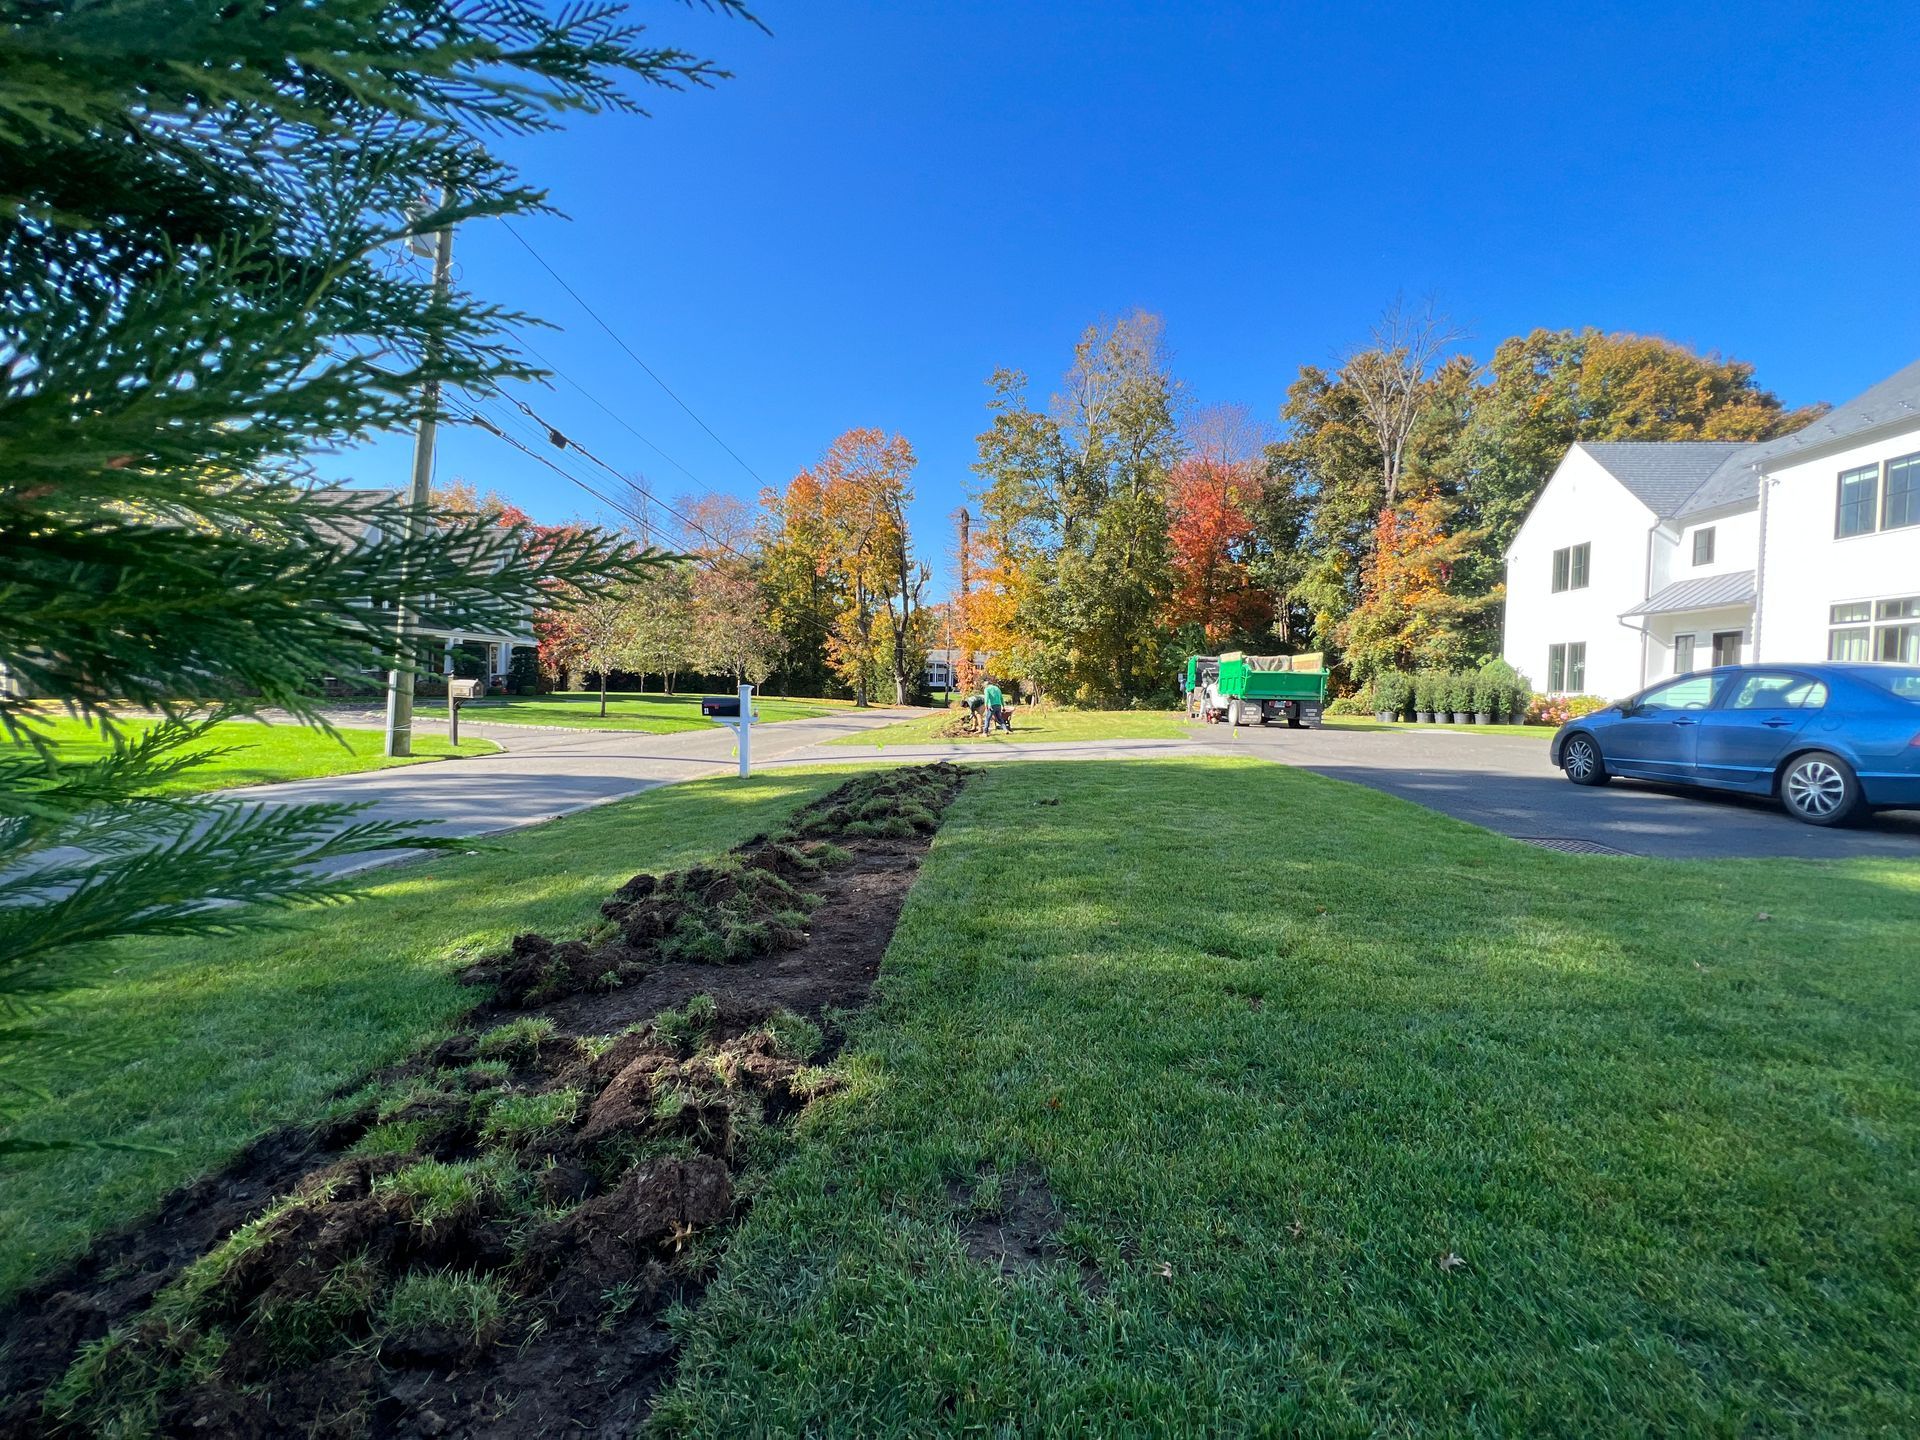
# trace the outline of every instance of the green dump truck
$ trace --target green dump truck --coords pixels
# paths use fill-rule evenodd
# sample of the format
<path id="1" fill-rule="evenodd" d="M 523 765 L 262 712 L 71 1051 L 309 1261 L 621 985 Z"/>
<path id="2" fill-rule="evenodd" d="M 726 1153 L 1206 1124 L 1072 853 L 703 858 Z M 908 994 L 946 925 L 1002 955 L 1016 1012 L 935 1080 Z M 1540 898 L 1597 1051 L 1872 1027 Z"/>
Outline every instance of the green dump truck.
<path id="1" fill-rule="evenodd" d="M 1329 681 L 1323 655 L 1317 652 L 1291 656 L 1252 656 L 1236 651 L 1216 656 L 1190 656 L 1187 664 L 1186 685 L 1189 717 L 1238 725 L 1252 720 L 1263 724 L 1284 722 L 1291 728 L 1320 726 Z"/>

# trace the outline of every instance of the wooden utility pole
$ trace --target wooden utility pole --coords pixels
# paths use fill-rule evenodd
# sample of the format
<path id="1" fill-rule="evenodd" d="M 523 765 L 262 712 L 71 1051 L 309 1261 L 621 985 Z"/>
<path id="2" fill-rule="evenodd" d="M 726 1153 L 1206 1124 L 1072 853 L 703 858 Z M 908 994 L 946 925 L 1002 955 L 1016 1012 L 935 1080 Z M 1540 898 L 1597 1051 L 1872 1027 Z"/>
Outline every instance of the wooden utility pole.
<path id="1" fill-rule="evenodd" d="M 410 757 L 414 700 L 414 615 L 410 597 L 403 595 L 397 607 L 395 665 L 389 672 L 384 753 L 389 757 Z M 418 423 L 404 534 L 410 542 L 423 535 L 430 521 L 429 510 L 440 384 L 430 377 L 423 387 L 423 410 Z M 450 287 L 453 231 L 450 223 L 435 234 L 432 254 L 434 258 L 433 287 L 435 304 L 444 303 Z M 451 194 L 443 191 L 442 207 L 451 206 Z M 437 356 L 430 349 L 425 359 L 430 367 Z M 412 243 L 418 248 L 424 237 L 416 236 Z M 449 701 L 451 705 L 451 678 L 449 674 Z"/>

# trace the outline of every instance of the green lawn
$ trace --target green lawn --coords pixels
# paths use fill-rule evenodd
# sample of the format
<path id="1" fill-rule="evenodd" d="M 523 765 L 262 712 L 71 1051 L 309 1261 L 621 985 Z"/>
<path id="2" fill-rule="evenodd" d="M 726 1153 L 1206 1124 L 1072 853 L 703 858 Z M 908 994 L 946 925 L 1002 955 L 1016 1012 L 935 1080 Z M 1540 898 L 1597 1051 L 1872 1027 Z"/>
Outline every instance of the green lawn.
<path id="1" fill-rule="evenodd" d="M 1123 711 L 1097 711 L 1044 707 L 1034 710 L 1014 708 L 1012 733 L 951 737 L 940 734 L 955 712 L 942 711 L 825 742 L 831 744 L 880 748 L 904 745 L 1081 742 L 1121 739 L 1187 739 L 1186 721 L 1180 712 Z"/>
<path id="2" fill-rule="evenodd" d="M 802 1117 L 776 1168 L 744 1178 L 753 1198 L 701 1306 L 680 1322 L 684 1358 L 656 1420 L 666 1433 L 1912 1434 L 1919 1431 L 1920 1280 L 1920 1012 L 1910 974 L 1920 870 L 1909 862 L 1670 862 L 1561 855 L 1524 846 L 1366 789 L 1255 761 L 1171 759 L 982 767 L 937 838 L 843 1065 L 851 1085 Z M 81 1033 L 124 1035 L 134 1055 L 38 1108 L 25 1133 L 166 1143 L 172 1156 L 85 1151 L 0 1169 L 0 1285 L 14 1286 L 273 1124 L 314 1114 L 336 1087 L 432 1036 L 468 1001 L 448 976 L 517 929 L 584 926 L 605 893 L 632 871 L 682 865 L 763 828 L 840 777 L 786 770 L 664 789 L 509 838 L 500 853 L 435 860 L 372 878 L 369 898 L 265 937 L 127 948 L 120 984 L 86 999 Z M 1040 1176 L 1065 1210 L 1061 1239 L 1072 1258 L 1009 1279 L 966 1257 L 955 1221 L 1016 1172 Z"/>
<path id="3" fill-rule="evenodd" d="M 609 892 L 640 870 L 673 868 L 711 855 L 772 826 L 797 806 L 845 778 L 844 773 L 784 769 L 768 774 L 667 787 L 495 840 L 497 851 L 426 861 L 369 874 L 364 897 L 344 906 L 293 914 L 276 930 L 233 937 L 125 944 L 113 987 L 83 994 L 66 1022 L 83 1036 L 110 1038 L 116 1047 L 88 1082 L 38 1103 L 18 1127 L 22 1138 L 111 1140 L 167 1148 L 167 1155 L 96 1149 L 0 1161 L 0 1299 L 99 1233 L 147 1213 L 168 1191 L 221 1163 L 248 1139 L 278 1124 L 313 1118 L 331 1093 L 437 1034 L 478 997 L 452 978 L 464 965 L 523 930 L 584 930 Z"/>
<path id="4" fill-rule="evenodd" d="M 710 728 L 717 722 L 701 717 L 700 704 L 704 691 L 670 696 L 655 694 L 608 694 L 606 715 L 601 717 L 599 693 L 559 692 L 535 697 L 492 698 L 462 706 L 464 719 L 497 723 L 603 729 L 662 734 Z M 801 700 L 756 696 L 755 708 L 760 720 L 766 723 L 821 717 L 852 702 L 810 698 Z"/>
<path id="5" fill-rule="evenodd" d="M 800 1147 L 757 1197 L 686 1333 L 681 1371 L 657 1418 L 666 1434 L 1919 1434 L 1920 1025 L 1910 961 L 1920 914 L 1920 868 L 1898 861 L 1673 863 L 1560 855 L 1522 846 L 1361 788 L 1253 762 L 1170 761 L 990 767 L 950 812 L 888 956 L 883 1005 L 861 1022 L 848 1064 L 855 1086 L 805 1117 Z M 1062 1241 L 1103 1279 L 1089 1291 L 1066 1261 L 1008 1280 L 964 1254 L 955 1214 L 1022 1166 L 1041 1174 L 1066 1211 Z"/>
<path id="6" fill-rule="evenodd" d="M 221 723 L 184 749 L 186 753 L 231 750 L 182 772 L 155 789 L 157 793 L 182 794 L 274 782 L 306 779 L 499 751 L 497 742 L 475 738 L 463 740 L 456 750 L 443 735 L 415 732 L 412 757 L 394 760 L 383 755 L 384 737 L 380 731 L 341 729 L 332 734 L 291 723 L 270 724 L 246 720 Z M 110 748 L 98 730 L 78 720 L 62 717 L 35 728 L 54 739 L 61 760 L 79 762 L 98 758 Z M 129 719 L 122 724 L 131 735 L 143 732 L 153 722 Z"/>
<path id="7" fill-rule="evenodd" d="M 1555 726 L 1524 724 L 1520 725 L 1500 724 L 1455 726 L 1451 724 L 1421 725 L 1409 722 L 1381 722 L 1369 717 L 1347 716 L 1326 716 L 1322 722 L 1327 728 L 1368 731 L 1422 731 L 1443 730 L 1462 734 L 1519 736 L 1550 740 L 1556 730 Z"/>

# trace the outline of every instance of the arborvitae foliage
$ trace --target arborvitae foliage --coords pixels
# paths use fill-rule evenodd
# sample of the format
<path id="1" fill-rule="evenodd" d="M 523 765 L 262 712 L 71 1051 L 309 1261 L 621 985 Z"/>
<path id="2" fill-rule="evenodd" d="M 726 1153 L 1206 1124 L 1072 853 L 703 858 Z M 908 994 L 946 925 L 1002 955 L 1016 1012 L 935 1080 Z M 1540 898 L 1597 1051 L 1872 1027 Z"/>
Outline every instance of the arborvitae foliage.
<path id="1" fill-rule="evenodd" d="M 316 680 L 391 663 L 395 604 L 406 596 L 424 629 L 486 630 L 518 623 L 535 600 L 633 576 L 653 558 L 598 532 L 571 530 L 539 542 L 479 515 L 414 525 L 398 502 L 351 503 L 305 484 L 304 456 L 414 421 L 432 384 L 478 393 L 532 372 L 510 348 L 518 317 L 466 293 L 436 298 L 425 265 L 404 259 L 406 241 L 467 220 L 538 212 L 545 199 L 488 150 L 490 138 L 551 128 L 566 111 L 636 110 L 635 87 L 707 85 L 723 73 L 684 51 L 647 45 L 619 7 L 592 3 L 550 14 L 511 0 L 15 0 L 0 5 L 0 656 L 16 682 L 107 725 L 104 707 L 132 702 L 180 719 L 97 766 L 59 769 L 35 741 L 33 705 L 0 695 L 0 1092 L 39 1085 L 64 1054 L 46 1013 L 100 961 L 102 942 L 133 934 L 213 932 L 250 920 L 248 906 L 338 897 L 343 886 L 314 875 L 312 861 L 408 842 L 402 826 L 352 823 L 346 806 L 268 809 L 145 797 L 143 787 L 184 764 L 177 747 L 214 718 L 274 707 L 313 717 Z"/>

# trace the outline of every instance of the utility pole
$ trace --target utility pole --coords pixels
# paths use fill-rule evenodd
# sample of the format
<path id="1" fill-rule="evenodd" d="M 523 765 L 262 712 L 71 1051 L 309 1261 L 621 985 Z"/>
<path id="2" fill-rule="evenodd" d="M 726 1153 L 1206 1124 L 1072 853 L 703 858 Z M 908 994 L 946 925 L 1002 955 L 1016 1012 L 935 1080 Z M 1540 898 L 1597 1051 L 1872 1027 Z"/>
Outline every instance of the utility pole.
<path id="1" fill-rule="evenodd" d="M 389 757 L 411 757 L 414 698 L 414 616 L 410 597 L 403 594 L 397 607 L 395 666 L 389 673 L 384 754 Z M 422 416 L 418 422 L 404 533 L 409 543 L 423 534 L 428 520 L 440 386 L 431 378 L 424 384 Z M 450 223 L 437 232 L 432 241 L 434 303 L 443 303 L 450 289 L 453 230 Z M 410 242 L 417 254 L 425 254 L 425 237 L 415 236 Z M 430 346 L 425 357 L 430 367 L 438 356 Z M 451 205 L 451 193 L 443 190 L 442 208 Z"/>

